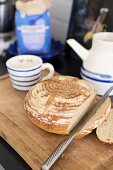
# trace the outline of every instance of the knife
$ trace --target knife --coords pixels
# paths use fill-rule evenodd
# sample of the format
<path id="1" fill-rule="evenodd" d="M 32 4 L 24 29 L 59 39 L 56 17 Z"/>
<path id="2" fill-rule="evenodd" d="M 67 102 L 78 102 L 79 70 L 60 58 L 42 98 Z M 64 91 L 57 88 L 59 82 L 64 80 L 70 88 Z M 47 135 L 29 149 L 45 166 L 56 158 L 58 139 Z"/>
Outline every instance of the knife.
<path id="1" fill-rule="evenodd" d="M 111 86 L 99 100 L 90 110 L 86 112 L 86 113 L 81 119 L 78 123 L 72 130 L 69 134 L 56 148 L 44 163 L 41 168 L 41 170 L 49 170 L 56 161 L 64 151 L 74 138 L 75 136 L 86 124 L 96 112 L 101 105 L 102 105 L 105 100 L 109 95 L 112 90 L 113 90 L 113 86 Z"/>

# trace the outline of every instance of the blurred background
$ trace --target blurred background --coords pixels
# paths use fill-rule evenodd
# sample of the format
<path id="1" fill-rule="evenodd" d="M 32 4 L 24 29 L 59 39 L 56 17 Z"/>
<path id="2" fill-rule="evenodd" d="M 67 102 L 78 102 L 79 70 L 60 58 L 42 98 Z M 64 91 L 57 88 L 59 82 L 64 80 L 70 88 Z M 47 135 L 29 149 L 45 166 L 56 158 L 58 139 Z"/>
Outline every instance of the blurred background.
<path id="1" fill-rule="evenodd" d="M 79 41 L 84 46 L 89 49 L 91 47 L 92 37 L 95 32 L 108 31 L 112 31 L 113 29 L 113 17 L 112 13 L 113 9 L 113 1 L 111 0 L 58 0 L 51 0 L 52 4 L 51 8 L 49 8 L 50 13 L 52 37 L 55 41 L 59 41 L 64 47 L 67 39 L 72 37 Z M 13 55 L 15 54 L 16 49 L 10 50 L 9 49 L 10 45 L 14 43 L 15 42 L 17 37 L 15 35 L 15 4 L 16 0 L 0 0 L 0 55 L 5 57 L 7 51 Z M 62 51 L 63 47 L 58 51 L 58 54 Z M 50 60 L 53 57 L 51 56 Z"/>
<path id="2" fill-rule="evenodd" d="M 51 2 L 51 6 L 48 10 L 50 13 L 50 28 L 51 34 L 50 38 L 52 39 L 51 43 L 51 47 L 50 51 L 46 54 L 40 55 L 45 62 L 49 62 L 54 64 L 56 71 L 60 69 L 62 74 L 67 74 L 74 75 L 80 77 L 80 69 L 82 62 L 78 55 L 65 43 L 68 38 L 74 38 L 84 46 L 88 49 L 90 49 L 92 42 L 92 37 L 95 32 L 100 32 L 104 31 L 111 32 L 113 31 L 113 0 L 46 0 Z M 9 58 L 19 54 L 18 49 L 16 30 L 15 20 L 16 8 L 16 0 L 0 0 L 0 66 L 4 66 L 2 69 L 4 73 L 5 61 Z M 69 66 L 67 66 L 67 63 L 74 63 L 76 67 L 75 74 L 73 70 L 71 71 Z M 19 22 L 17 19 L 17 25 Z M 61 62 L 63 61 L 63 67 Z M 2 72 L 0 69 L 0 75 Z M 40 0 L 33 0 L 38 1 Z M 23 1 L 29 1 L 25 0 Z M 46 45 L 46 40 L 45 43 Z M 67 61 L 64 60 L 69 60 Z"/>

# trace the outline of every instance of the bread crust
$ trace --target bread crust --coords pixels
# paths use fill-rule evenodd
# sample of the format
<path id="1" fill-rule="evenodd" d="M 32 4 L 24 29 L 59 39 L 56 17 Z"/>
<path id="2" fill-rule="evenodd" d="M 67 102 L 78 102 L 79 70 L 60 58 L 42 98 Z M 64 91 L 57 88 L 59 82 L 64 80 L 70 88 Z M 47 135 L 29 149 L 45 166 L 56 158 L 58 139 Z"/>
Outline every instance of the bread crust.
<path id="1" fill-rule="evenodd" d="M 68 134 L 67 131 L 68 126 L 67 125 L 61 126 L 57 126 L 53 124 L 50 126 L 49 125 L 44 123 L 45 122 L 40 121 L 32 116 L 32 114 L 28 113 L 28 117 L 31 121 L 32 123 L 44 130 L 51 133 L 61 134 L 65 134 L 64 135 Z M 82 130 L 77 134 L 75 136 L 76 139 L 79 139 L 89 134 L 90 133 L 100 125 L 101 125 L 102 122 L 106 119 L 109 114 L 111 107 L 111 102 L 109 97 L 108 100 L 107 98 L 109 104 L 107 105 L 109 105 L 107 109 L 105 111 L 101 116 L 100 119 L 99 118 L 96 122 L 92 122 L 90 126 L 86 129 Z M 109 141 L 106 141 L 106 143 L 109 143 Z M 105 142 L 104 140 L 103 142 Z"/>
<path id="2" fill-rule="evenodd" d="M 28 117 L 33 124 L 46 131 L 52 133 L 60 134 L 64 134 L 64 135 L 68 134 L 67 131 L 67 127 L 69 126 L 65 125 L 61 126 L 60 125 L 58 126 L 54 124 L 52 124 L 50 125 L 38 120 L 39 119 L 35 120 L 37 119 L 35 118 L 30 114 L 29 113 Z"/>

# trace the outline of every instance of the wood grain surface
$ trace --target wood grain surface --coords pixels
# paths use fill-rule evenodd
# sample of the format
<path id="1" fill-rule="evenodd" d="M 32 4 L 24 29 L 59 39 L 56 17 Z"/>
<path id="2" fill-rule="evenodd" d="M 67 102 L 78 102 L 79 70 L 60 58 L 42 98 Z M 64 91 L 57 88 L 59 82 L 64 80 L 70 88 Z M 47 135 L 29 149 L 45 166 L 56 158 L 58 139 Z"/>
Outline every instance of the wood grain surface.
<path id="1" fill-rule="evenodd" d="M 33 170 L 39 170 L 44 161 L 47 159 L 50 154 L 59 143 L 63 140 L 65 136 L 52 134 L 46 132 L 37 127 L 30 122 L 25 111 L 23 107 L 24 99 L 26 93 L 17 91 L 12 87 L 10 79 L 8 76 L 0 77 L 0 134 L 3 139 L 25 160 Z M 81 139 L 77 140 L 73 140 L 70 145 L 60 158 L 50 170 L 109 170 L 113 170 L 113 145 L 105 144 L 98 140 L 94 130 L 92 133 Z"/>

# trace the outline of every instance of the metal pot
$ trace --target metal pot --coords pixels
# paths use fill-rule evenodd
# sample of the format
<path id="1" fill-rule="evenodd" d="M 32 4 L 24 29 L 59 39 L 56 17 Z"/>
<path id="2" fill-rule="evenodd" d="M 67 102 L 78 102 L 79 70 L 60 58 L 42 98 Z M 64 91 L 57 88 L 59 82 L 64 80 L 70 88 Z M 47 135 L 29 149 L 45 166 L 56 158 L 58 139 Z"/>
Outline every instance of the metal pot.
<path id="1" fill-rule="evenodd" d="M 14 30 L 14 22 L 15 8 L 15 0 L 0 0 L 0 33 L 4 33 L 9 32 L 13 30 Z"/>

